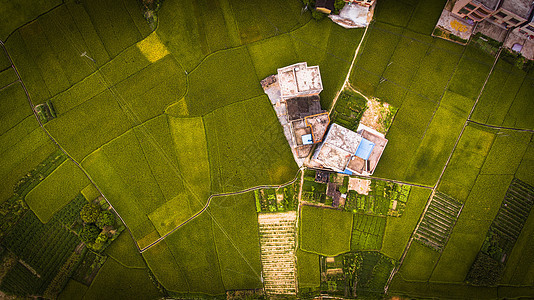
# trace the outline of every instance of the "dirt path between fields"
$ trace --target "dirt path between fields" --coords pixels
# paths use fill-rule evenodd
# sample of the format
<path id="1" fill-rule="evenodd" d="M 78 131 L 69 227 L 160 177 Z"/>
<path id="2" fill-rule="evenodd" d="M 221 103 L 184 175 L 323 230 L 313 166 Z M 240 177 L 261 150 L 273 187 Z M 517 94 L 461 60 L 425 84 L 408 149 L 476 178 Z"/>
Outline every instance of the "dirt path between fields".
<path id="1" fill-rule="evenodd" d="M 291 185 L 299 179 L 299 173 L 304 173 L 300 168 L 294 179 L 286 183 L 279 185 L 261 185 L 234 192 L 214 194 L 209 197 L 206 203 L 202 209 L 198 212 L 189 218 L 185 221 L 178 225 L 170 231 L 142 249 L 139 249 L 139 252 L 142 253 L 149 249 L 150 247 L 154 246 L 163 240 L 167 237 L 174 232 L 206 211 L 210 204 L 212 199 L 216 197 L 220 197 L 236 195 L 242 194 L 256 190 L 263 189 L 271 188 L 275 188 L 279 189 Z"/>
<path id="2" fill-rule="evenodd" d="M 362 44 L 365 39 L 369 26 L 370 28 L 370 23 L 369 25 L 365 27 L 365 30 L 359 43 L 357 48 L 356 49 L 354 56 L 348 71 L 347 75 L 343 84 L 341 88 L 336 94 L 331 105 L 331 107 L 329 111 L 329 114 L 331 114 L 339 96 L 342 91 L 348 86 L 350 86 L 349 79 L 354 65 Z M 349 88 L 353 89 L 352 87 Z"/>
<path id="3" fill-rule="evenodd" d="M 3 41 L 0 41 L 0 45 L 3 49 L 12 67 L 15 72 L 18 79 L 26 95 L 27 100 L 30 107 L 40 127 L 55 145 L 80 169 L 103 197 L 111 208 L 119 218 L 123 224 L 124 224 L 132 238 L 135 242 L 135 239 L 130 229 L 124 220 L 99 188 L 82 166 L 72 157 L 65 150 L 49 132 L 44 127 L 36 111 L 35 110 L 35 106 L 32 101 L 29 93 L 24 82 L 21 77 Z M 139 252 L 139 247 L 136 242 L 135 244 Z"/>
<path id="4" fill-rule="evenodd" d="M 473 121 L 470 120 L 477 104 L 494 69 L 497 63 L 503 48 L 501 47 L 495 58 L 492 66 L 477 97 L 465 122 L 459 135 L 456 140 L 454 145 L 436 183 L 432 189 L 432 192 L 429 198 L 417 224 L 411 235 L 410 239 L 407 244 L 396 268 L 391 273 L 385 288 L 385 292 L 387 293 L 390 284 L 394 276 L 400 268 L 405 258 L 412 243 L 414 238 L 414 234 L 417 230 L 421 223 L 425 214 L 429 207 L 433 196 L 437 189 L 445 171 L 452 158 L 453 154 L 457 147 L 459 143 L 460 139 L 464 132 L 468 124 Z M 445 242 L 443 248 L 447 245 L 450 234 Z M 484 123 L 479 125 L 485 125 Z M 488 125 L 486 125 L 492 127 L 494 126 Z"/>

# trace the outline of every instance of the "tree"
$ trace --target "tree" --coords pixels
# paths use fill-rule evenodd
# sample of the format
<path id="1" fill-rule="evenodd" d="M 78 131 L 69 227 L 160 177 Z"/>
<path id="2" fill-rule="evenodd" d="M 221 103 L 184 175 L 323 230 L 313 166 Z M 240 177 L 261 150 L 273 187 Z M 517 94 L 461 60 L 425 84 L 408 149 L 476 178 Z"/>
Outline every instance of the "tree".
<path id="1" fill-rule="evenodd" d="M 89 243 L 93 243 L 99 235 L 101 231 L 99 228 L 92 224 L 88 224 L 84 226 L 79 235 L 80 239 L 85 243 L 87 244 Z"/>
<path id="2" fill-rule="evenodd" d="M 91 203 L 89 203 L 84 206 L 80 212 L 80 215 L 83 221 L 87 223 L 92 223 L 96 222 L 98 217 L 100 213 L 100 208 L 97 204 Z"/>
<path id="3" fill-rule="evenodd" d="M 97 227 L 102 229 L 106 226 L 114 226 L 115 222 L 115 217 L 113 213 L 108 210 L 107 210 L 100 213 L 96 221 L 96 225 Z"/>
<path id="4" fill-rule="evenodd" d="M 108 239 L 108 236 L 103 232 L 101 232 L 96 238 L 94 242 L 93 249 L 97 251 L 101 251 L 104 245 Z"/>

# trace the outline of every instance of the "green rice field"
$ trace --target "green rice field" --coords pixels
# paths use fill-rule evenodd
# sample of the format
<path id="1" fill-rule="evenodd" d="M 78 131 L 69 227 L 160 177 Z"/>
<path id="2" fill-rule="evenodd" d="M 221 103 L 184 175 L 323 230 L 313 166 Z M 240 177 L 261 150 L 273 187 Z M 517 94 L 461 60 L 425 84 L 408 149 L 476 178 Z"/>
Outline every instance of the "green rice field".
<path id="1" fill-rule="evenodd" d="M 270 264 L 260 237 L 258 219 L 280 209 L 258 209 L 254 193 L 290 189 L 297 215 L 296 234 L 281 242 L 294 242 L 293 260 L 282 266 L 296 275 L 280 298 L 330 296 L 350 298 L 402 296 L 417 298 L 534 297 L 533 215 L 522 214 L 523 230 L 518 230 L 509 249 L 496 287 L 473 286 L 465 282 L 480 253 L 489 251 L 493 223 L 513 181 L 534 186 L 533 94 L 534 72 L 528 63 L 484 52 L 474 44 L 461 45 L 431 35 L 444 7 L 450 8 L 446 0 L 377 0 L 369 28 L 345 29 L 298 0 L 247 1 L 233 0 L 106 1 L 102 0 L 6 0 L 0 7 L 0 235 L 1 291 L 13 296 L 67 299 L 175 299 L 271 298 L 271 284 L 262 267 Z M 364 194 L 347 190 L 348 177 L 327 175 L 330 182 L 339 179 L 341 208 L 328 207 L 324 200 L 330 183 L 315 181 L 315 170 L 306 170 L 297 164 L 271 101 L 259 83 L 282 67 L 300 62 L 320 68 L 323 90 L 320 94 L 321 109 L 332 112 L 330 120 L 356 129 L 368 104 L 366 98 L 375 98 L 394 107 L 386 135 L 388 142 L 370 182 L 371 192 Z M 93 221 L 80 211 L 89 200 L 115 215 L 120 235 L 103 251 L 91 253 L 92 243 L 84 238 L 92 233 L 102 241 L 116 233 L 106 222 L 104 213 Z M 432 223 L 448 223 L 439 248 L 431 248 L 415 238 Z M 436 195 L 457 200 L 460 214 L 444 221 L 443 215 L 456 213 L 439 203 L 427 204 Z M 45 125 L 39 122 L 33 106 L 46 103 L 54 109 Z M 285 194 L 268 194 L 271 207 L 284 207 Z M 313 206 L 296 202 L 314 196 Z"/>

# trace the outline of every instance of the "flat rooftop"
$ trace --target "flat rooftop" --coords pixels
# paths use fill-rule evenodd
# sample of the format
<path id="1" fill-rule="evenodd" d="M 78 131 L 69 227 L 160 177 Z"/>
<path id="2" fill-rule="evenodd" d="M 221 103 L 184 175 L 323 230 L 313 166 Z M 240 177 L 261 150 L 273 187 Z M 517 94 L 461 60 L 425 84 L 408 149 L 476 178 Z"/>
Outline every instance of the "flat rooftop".
<path id="1" fill-rule="evenodd" d="M 282 98 L 293 97 L 301 95 L 307 95 L 318 94 L 323 88 L 320 73 L 319 66 L 308 67 L 306 61 L 278 69 L 278 79 L 281 91 Z"/>
<path id="2" fill-rule="evenodd" d="M 316 115 L 324 112 L 321 107 L 320 98 L 317 94 L 312 96 L 297 97 L 291 98 L 286 100 L 287 114 L 289 120 L 291 121 L 305 118 L 312 115 Z"/>
<path id="3" fill-rule="evenodd" d="M 502 8 L 519 16 L 523 18 L 528 20 L 530 16 L 531 10 L 532 12 L 533 1 L 531 0 L 503 0 L 501 6 Z"/>
<path id="4" fill-rule="evenodd" d="M 327 130 L 330 120 L 327 112 L 307 117 L 305 119 L 306 126 L 310 127 L 312 132 L 313 138 L 313 142 L 316 143 L 321 142 Z"/>
<path id="5" fill-rule="evenodd" d="M 478 2 L 480 3 L 486 7 L 490 9 L 495 10 L 497 9 L 497 5 L 499 4 L 500 0 L 477 0 L 474 2 Z"/>

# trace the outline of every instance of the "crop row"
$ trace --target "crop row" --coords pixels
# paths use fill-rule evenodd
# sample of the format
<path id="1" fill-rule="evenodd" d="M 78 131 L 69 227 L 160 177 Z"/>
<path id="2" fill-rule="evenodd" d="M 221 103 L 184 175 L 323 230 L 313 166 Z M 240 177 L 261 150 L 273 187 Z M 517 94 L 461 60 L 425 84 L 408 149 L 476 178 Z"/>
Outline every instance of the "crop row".
<path id="1" fill-rule="evenodd" d="M 419 226 L 415 235 L 417 239 L 436 250 L 440 251 L 445 244 L 450 234 L 458 216 L 461 208 L 461 204 L 455 201 L 450 197 L 442 193 L 436 193 L 433 197 L 420 225 Z"/>
<path id="2" fill-rule="evenodd" d="M 32 212 L 28 212 L 5 239 L 3 243 L 21 259 L 39 274 L 41 283 L 38 287 L 36 293 L 42 293 L 59 269 L 65 262 L 76 246 L 79 242 L 78 238 L 73 234 L 62 227 L 60 223 L 55 221 L 51 221 L 46 224 L 42 224 Z"/>

